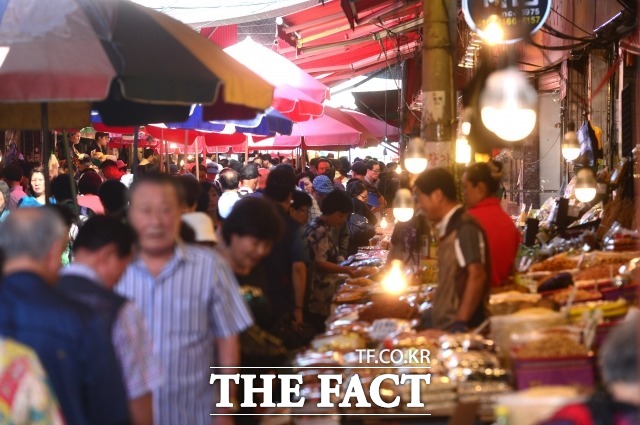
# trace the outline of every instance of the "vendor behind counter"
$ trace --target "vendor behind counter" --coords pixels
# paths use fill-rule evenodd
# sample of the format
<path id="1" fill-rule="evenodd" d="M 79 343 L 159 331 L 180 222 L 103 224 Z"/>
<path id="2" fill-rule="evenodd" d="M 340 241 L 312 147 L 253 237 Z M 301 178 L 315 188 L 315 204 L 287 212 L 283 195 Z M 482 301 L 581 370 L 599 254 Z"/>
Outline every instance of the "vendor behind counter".
<path id="1" fill-rule="evenodd" d="M 416 180 L 416 185 L 419 204 L 429 220 L 436 223 L 439 240 L 438 268 L 439 272 L 438 283 L 433 300 L 433 307 L 423 322 L 425 326 L 446 330 L 451 332 L 464 331 L 471 327 L 478 327 L 487 317 L 490 287 L 491 267 L 485 233 L 475 219 L 468 215 L 457 201 L 455 180 L 452 174 L 443 168 L 434 168 L 421 173 Z"/>

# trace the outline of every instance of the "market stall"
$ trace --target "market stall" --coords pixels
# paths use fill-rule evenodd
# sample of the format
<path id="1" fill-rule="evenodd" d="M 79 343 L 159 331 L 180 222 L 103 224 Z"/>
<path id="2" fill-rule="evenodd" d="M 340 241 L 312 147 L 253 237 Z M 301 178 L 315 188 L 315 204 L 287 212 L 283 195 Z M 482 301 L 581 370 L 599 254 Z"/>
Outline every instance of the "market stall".
<path id="1" fill-rule="evenodd" d="M 520 250 L 520 270 L 514 272 L 510 284 L 493 290 L 489 305 L 491 317 L 486 323 L 468 333 L 447 333 L 439 330 L 422 328 L 421 319 L 430 306 L 438 273 L 433 268 L 437 248 L 425 251 L 420 261 L 410 267 L 398 261 L 387 264 L 390 228 L 375 239 L 375 246 L 363 247 L 343 264 L 369 269 L 366 278 L 344 278 L 333 299 L 332 313 L 326 323 L 326 332 L 315 337 L 309 348 L 296 356 L 294 365 L 303 377 L 301 396 L 318 401 L 323 396 L 319 374 L 341 374 L 340 392 L 331 396 L 336 406 L 329 408 L 305 407 L 300 414 L 336 413 L 344 423 L 392 420 L 444 423 L 458 410 L 474 409 L 481 423 L 492 423 L 498 415 L 520 424 L 533 424 L 546 418 L 562 405 L 584 399 L 599 383 L 595 357 L 607 333 L 617 325 L 638 302 L 638 284 L 632 282 L 631 275 L 639 262 L 638 233 L 615 225 L 590 249 L 576 248 L 576 242 L 559 238 L 557 248 L 547 246 Z M 384 375 L 429 374 L 431 380 L 420 384 L 420 406 L 412 406 L 412 382 L 373 384 L 375 377 Z M 340 405 L 350 393 L 354 375 L 362 385 L 369 404 L 353 397 L 350 406 Z M 389 403 L 396 399 L 400 402 L 394 407 L 376 405 L 370 394 L 378 390 L 382 401 Z"/>

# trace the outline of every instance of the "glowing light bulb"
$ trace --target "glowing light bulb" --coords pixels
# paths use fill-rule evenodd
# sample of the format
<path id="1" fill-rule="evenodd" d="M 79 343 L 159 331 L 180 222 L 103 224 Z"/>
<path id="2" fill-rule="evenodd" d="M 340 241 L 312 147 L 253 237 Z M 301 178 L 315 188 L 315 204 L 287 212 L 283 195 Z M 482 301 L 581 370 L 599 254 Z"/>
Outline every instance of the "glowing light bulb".
<path id="1" fill-rule="evenodd" d="M 391 268 L 389 272 L 383 279 L 381 283 L 382 288 L 386 291 L 392 294 L 399 294 L 405 291 L 407 286 L 407 282 L 406 277 L 402 271 L 402 266 L 403 264 L 401 260 L 393 260 L 391 264 Z"/>
<path id="2" fill-rule="evenodd" d="M 413 216 L 414 212 L 414 204 L 412 195 L 410 190 L 405 188 L 397 190 L 393 205 L 393 214 L 396 220 L 403 222 L 410 220 Z"/>
<path id="3" fill-rule="evenodd" d="M 380 226 L 382 229 L 386 229 L 388 227 L 388 223 L 386 219 L 386 217 L 382 217 L 381 221 L 380 222 Z"/>
<path id="4" fill-rule="evenodd" d="M 402 172 L 403 171 L 401 166 L 399 165 L 398 165 L 395 170 L 395 171 L 397 174 L 401 174 Z"/>
<path id="5" fill-rule="evenodd" d="M 495 45 L 503 42 L 504 38 L 504 31 L 497 15 L 492 15 L 487 19 L 487 24 L 483 31 L 480 31 L 480 36 L 490 45 Z"/>
<path id="6" fill-rule="evenodd" d="M 425 156 L 424 146 L 424 142 L 418 137 L 413 137 L 409 142 L 407 146 L 407 151 L 405 156 L 404 163 L 406 170 L 413 174 L 418 174 L 422 172 L 428 166 L 428 162 Z"/>
<path id="7" fill-rule="evenodd" d="M 456 144 L 455 159 L 456 163 L 464 164 L 468 164 L 471 160 L 471 148 L 469 144 L 468 145 L 468 141 L 465 137 L 461 137 L 456 140 Z"/>
<path id="8" fill-rule="evenodd" d="M 581 202 L 587 203 L 592 201 L 595 197 L 597 193 L 596 187 L 597 183 L 594 174 L 592 170 L 587 168 L 580 169 L 577 174 L 577 179 L 574 192 L 576 198 Z"/>
<path id="9" fill-rule="evenodd" d="M 180 167 L 183 167 L 184 165 L 184 160 L 180 160 Z"/>
<path id="10" fill-rule="evenodd" d="M 504 140 L 509 141 L 518 141 L 528 136 L 534 129 L 536 122 L 536 112 L 537 94 L 524 75 L 514 67 L 494 72 L 488 77 L 483 91 L 480 98 L 481 115 L 482 121 L 486 128 Z"/>
<path id="11" fill-rule="evenodd" d="M 577 159 L 580 154 L 580 147 L 577 134 L 575 131 L 569 131 L 565 134 L 561 149 L 562 150 L 562 154 L 565 160 L 570 161 Z"/>

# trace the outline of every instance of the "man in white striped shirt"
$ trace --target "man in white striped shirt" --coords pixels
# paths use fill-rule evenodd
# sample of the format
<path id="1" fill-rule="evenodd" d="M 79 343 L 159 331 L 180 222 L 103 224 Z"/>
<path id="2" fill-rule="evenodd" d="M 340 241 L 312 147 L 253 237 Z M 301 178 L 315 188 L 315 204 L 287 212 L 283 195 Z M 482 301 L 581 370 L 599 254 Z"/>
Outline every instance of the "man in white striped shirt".
<path id="1" fill-rule="evenodd" d="M 149 326 L 154 346 L 154 354 L 158 357 L 164 378 L 164 384 L 153 393 L 155 423 L 162 425 L 232 424 L 231 416 L 210 416 L 214 411 L 214 392 L 208 381 L 212 366 L 232 369 L 239 365 L 239 349 L 238 334 L 252 324 L 252 318 L 244 301 L 239 294 L 237 282 L 227 263 L 214 250 L 183 244 L 179 239 L 179 231 L 182 199 L 181 188 L 173 178 L 167 175 L 151 174 L 137 177 L 130 189 L 129 221 L 139 235 L 137 257 L 127 269 L 117 287 L 118 292 L 134 301 L 142 311 Z M 230 369 L 215 369 L 219 373 L 231 373 Z"/>

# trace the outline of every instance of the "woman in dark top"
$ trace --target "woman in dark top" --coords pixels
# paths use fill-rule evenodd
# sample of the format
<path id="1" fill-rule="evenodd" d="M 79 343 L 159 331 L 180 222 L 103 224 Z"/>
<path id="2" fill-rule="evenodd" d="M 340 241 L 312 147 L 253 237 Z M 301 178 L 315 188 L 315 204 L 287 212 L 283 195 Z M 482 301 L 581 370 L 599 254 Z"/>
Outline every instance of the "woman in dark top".
<path id="1" fill-rule="evenodd" d="M 349 219 L 349 227 L 350 235 L 348 251 L 348 255 L 354 255 L 357 251 L 358 247 L 369 245 L 369 241 L 375 234 L 375 227 L 378 221 L 376 217 L 366 203 L 368 196 L 368 190 L 365 184 L 358 180 L 355 180 L 347 185 L 346 191 L 352 200 L 353 206 L 353 215 Z M 363 216 L 367 221 L 366 225 L 361 222 Z"/>

